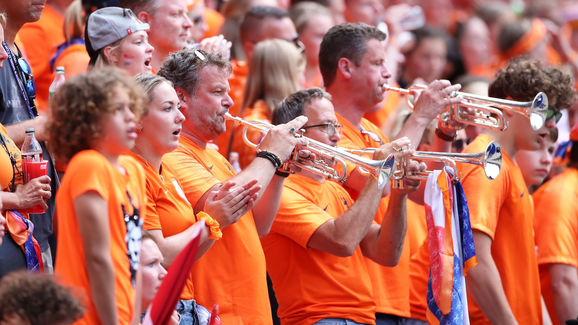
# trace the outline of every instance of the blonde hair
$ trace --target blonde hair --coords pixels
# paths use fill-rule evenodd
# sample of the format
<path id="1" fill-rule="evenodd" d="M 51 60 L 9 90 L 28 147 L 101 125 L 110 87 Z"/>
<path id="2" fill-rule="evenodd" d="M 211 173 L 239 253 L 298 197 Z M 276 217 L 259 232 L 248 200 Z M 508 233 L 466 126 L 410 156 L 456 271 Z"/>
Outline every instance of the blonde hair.
<path id="1" fill-rule="evenodd" d="M 64 23 L 64 33 L 66 41 L 69 41 L 75 38 L 83 38 L 83 34 L 84 24 L 82 17 L 82 7 L 81 0 L 74 0 L 69 6 L 65 12 Z"/>
<path id="2" fill-rule="evenodd" d="M 122 43 L 126 38 L 127 37 L 124 38 L 116 41 L 111 44 L 106 46 L 99 51 L 98 52 L 98 56 L 94 64 L 93 69 L 101 69 L 103 68 L 111 65 L 111 63 L 104 53 L 104 49 L 107 47 L 111 47 L 110 52 L 116 51 L 119 50 Z"/>
<path id="3" fill-rule="evenodd" d="M 249 68 L 250 72 L 246 84 L 243 102 L 240 115 L 244 112 L 246 108 L 254 105 L 256 101 L 260 99 L 265 101 L 270 118 L 274 109 L 284 98 L 300 89 L 299 81 L 299 77 L 304 68 L 305 60 L 302 54 L 293 43 L 279 39 L 270 39 L 258 43 L 253 52 Z"/>

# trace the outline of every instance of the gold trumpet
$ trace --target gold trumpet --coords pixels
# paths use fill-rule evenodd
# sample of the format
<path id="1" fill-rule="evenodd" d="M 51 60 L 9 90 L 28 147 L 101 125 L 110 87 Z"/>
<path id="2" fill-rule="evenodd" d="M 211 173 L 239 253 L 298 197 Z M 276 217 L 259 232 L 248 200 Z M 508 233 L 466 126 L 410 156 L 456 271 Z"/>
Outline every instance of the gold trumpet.
<path id="1" fill-rule="evenodd" d="M 443 124 L 448 125 L 451 120 L 459 123 L 479 126 L 496 129 L 503 131 L 508 127 L 508 123 L 503 114 L 502 110 L 512 111 L 523 115 L 529 119 L 533 129 L 537 130 L 541 128 L 545 122 L 548 108 L 548 99 L 545 93 L 539 92 L 532 101 L 524 102 L 515 101 L 483 96 L 456 91 L 451 93 L 449 97 L 461 97 L 463 101 L 459 104 L 449 105 L 442 111 L 438 117 Z M 383 89 L 398 92 L 405 95 L 407 105 L 412 111 L 416 103 L 412 99 L 412 90 L 422 90 L 427 87 L 423 85 L 414 85 L 407 89 L 400 88 L 384 85 Z"/>
<path id="2" fill-rule="evenodd" d="M 291 157 L 286 163 L 322 176 L 335 181 L 344 183 L 347 179 L 347 167 L 346 162 L 352 163 L 359 167 L 362 172 L 369 174 L 378 179 L 378 186 L 381 188 L 386 184 L 392 171 L 395 160 L 394 155 L 389 155 L 385 160 L 375 160 L 366 158 L 353 154 L 342 148 L 338 147 L 334 147 L 326 144 L 303 136 L 293 131 L 294 136 L 306 138 L 308 142 L 307 146 L 298 145 L 293 152 Z M 265 133 L 274 126 L 270 124 L 259 120 L 247 121 L 226 113 L 225 117 L 244 125 L 243 134 L 243 140 L 249 146 L 258 150 L 258 144 L 253 143 L 247 136 L 247 131 L 249 127 L 255 128 Z M 308 150 L 316 159 L 314 160 L 301 158 L 298 153 L 302 150 Z M 289 170 L 288 166 L 284 166 L 285 170 Z"/>
<path id="3" fill-rule="evenodd" d="M 501 146 L 496 142 L 491 142 L 483 152 L 471 154 L 439 152 L 415 151 L 410 159 L 421 161 L 437 161 L 442 163 L 446 166 L 453 168 L 455 174 L 452 178 L 456 181 L 460 180 L 457 174 L 457 163 L 468 163 L 482 166 L 485 174 L 488 179 L 493 180 L 497 178 L 500 172 L 502 160 L 502 153 Z M 421 172 L 407 172 L 407 159 L 400 159 L 395 165 L 391 176 L 394 188 L 404 188 L 404 179 L 423 179 L 428 177 L 433 171 L 428 170 Z M 359 150 L 347 150 L 350 152 L 355 153 L 370 154 L 374 152 L 377 148 L 367 148 Z"/>

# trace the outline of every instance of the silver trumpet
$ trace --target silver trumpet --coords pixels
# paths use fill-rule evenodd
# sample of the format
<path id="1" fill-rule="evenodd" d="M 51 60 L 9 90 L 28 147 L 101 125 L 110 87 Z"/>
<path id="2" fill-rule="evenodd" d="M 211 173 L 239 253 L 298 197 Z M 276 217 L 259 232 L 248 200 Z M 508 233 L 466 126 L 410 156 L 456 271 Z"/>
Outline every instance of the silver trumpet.
<path id="1" fill-rule="evenodd" d="M 456 181 L 459 181 L 457 163 L 468 163 L 482 166 L 485 174 L 488 179 L 493 180 L 497 178 L 500 172 L 502 161 L 502 153 L 501 146 L 496 142 L 491 142 L 483 152 L 471 154 L 465 153 L 432 152 L 424 151 L 415 151 L 410 159 L 421 161 L 435 161 L 443 163 L 446 166 L 452 167 L 456 175 L 452 178 Z M 421 172 L 407 172 L 407 159 L 401 159 L 397 161 L 391 174 L 394 188 L 405 188 L 404 179 L 423 179 L 428 177 L 434 171 L 428 170 Z M 350 152 L 360 154 L 372 154 L 377 148 L 367 148 L 359 150 L 347 150 Z"/>
<path id="2" fill-rule="evenodd" d="M 388 156 L 385 160 L 375 160 L 366 158 L 349 152 L 343 148 L 331 146 L 323 143 L 303 136 L 294 132 L 294 137 L 304 137 L 309 143 L 305 146 L 298 145 L 293 152 L 291 157 L 286 163 L 322 176 L 335 181 L 344 183 L 347 179 L 347 162 L 359 166 L 361 171 L 378 179 L 378 186 L 381 188 L 386 184 L 391 174 L 394 165 L 395 159 L 393 155 Z M 243 134 L 243 139 L 245 144 L 258 150 L 258 145 L 251 141 L 247 136 L 247 131 L 249 127 L 257 129 L 265 133 L 274 126 L 266 122 L 254 120 L 252 121 L 247 121 L 226 113 L 225 117 L 244 125 Z M 303 158 L 298 155 L 300 150 L 305 150 L 310 152 L 310 157 L 315 157 L 314 160 L 307 158 Z M 284 169 L 289 170 L 286 164 Z"/>
<path id="3" fill-rule="evenodd" d="M 442 123 L 449 125 L 449 121 L 453 121 L 464 124 L 480 126 L 488 128 L 498 129 L 502 131 L 508 127 L 508 122 L 505 118 L 502 111 L 505 110 L 512 111 L 523 115 L 529 119 L 533 129 L 537 130 L 541 128 L 545 122 L 548 108 L 548 99 L 545 93 L 539 92 L 532 101 L 524 102 L 515 101 L 483 96 L 456 91 L 449 96 L 454 97 L 461 97 L 463 101 L 459 104 L 449 105 L 442 111 L 438 117 Z M 407 106 L 413 110 L 415 102 L 411 93 L 412 90 L 422 90 L 427 87 L 423 85 L 414 85 L 407 89 L 394 87 L 387 85 L 383 85 L 384 90 L 394 91 L 405 95 Z"/>

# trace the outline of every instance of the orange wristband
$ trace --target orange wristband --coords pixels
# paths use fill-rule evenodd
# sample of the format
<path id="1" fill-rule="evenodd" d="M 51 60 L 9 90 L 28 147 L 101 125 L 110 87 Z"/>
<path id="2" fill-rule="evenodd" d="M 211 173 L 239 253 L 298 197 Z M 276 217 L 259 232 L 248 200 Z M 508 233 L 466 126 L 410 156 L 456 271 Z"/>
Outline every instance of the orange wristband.
<path id="1" fill-rule="evenodd" d="M 221 231 L 219 222 L 204 212 L 199 212 L 196 216 L 198 220 L 204 220 L 206 224 L 209 229 L 209 234 L 210 232 L 209 239 L 211 239 L 218 240 L 222 238 L 222 233 Z"/>

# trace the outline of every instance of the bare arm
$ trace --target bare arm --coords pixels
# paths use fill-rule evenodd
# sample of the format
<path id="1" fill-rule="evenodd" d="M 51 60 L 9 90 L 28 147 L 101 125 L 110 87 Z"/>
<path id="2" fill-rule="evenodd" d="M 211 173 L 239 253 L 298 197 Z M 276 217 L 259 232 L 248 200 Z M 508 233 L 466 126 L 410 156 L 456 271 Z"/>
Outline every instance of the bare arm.
<path id="1" fill-rule="evenodd" d="M 5 125 L 8 135 L 14 142 L 16 146 L 21 147 L 23 143 L 25 136 L 25 130 L 30 127 L 35 128 L 35 136 L 38 141 L 43 141 L 47 140 L 45 132 L 46 131 L 45 126 L 47 122 L 47 118 L 43 115 L 41 115 L 33 119 L 10 125 Z"/>
<path id="2" fill-rule="evenodd" d="M 31 181 L 26 184 L 17 186 L 15 192 L 0 192 L 0 195 L 5 209 L 13 209 L 18 210 L 32 207 L 39 204 L 46 210 L 47 206 L 45 200 L 51 197 L 50 178 L 47 176 L 43 176 L 31 180 Z"/>
<path id="3" fill-rule="evenodd" d="M 556 312 L 558 320 L 564 324 L 565 320 L 572 319 L 576 319 L 578 316 L 578 271 L 575 266 L 564 264 L 549 264 L 550 279 Z"/>
<path id="4" fill-rule="evenodd" d="M 330 220 L 321 225 L 314 233 L 311 237 L 308 243 L 308 247 L 318 249 L 337 256 L 344 257 L 351 256 L 361 241 L 366 235 L 376 214 L 378 205 L 381 198 L 381 192 L 377 186 L 377 180 L 373 178 L 369 178 L 358 199 L 348 210 L 335 219 Z"/>
<path id="5" fill-rule="evenodd" d="M 478 264 L 469 271 L 466 277 L 467 289 L 475 301 L 480 307 L 492 324 L 518 324 L 509 305 L 504 291 L 499 273 L 491 254 L 492 239 L 486 234 L 473 229 L 473 236 L 476 252 Z"/>
<path id="6" fill-rule="evenodd" d="M 115 273 L 111 256 L 110 255 L 110 234 L 108 226 L 108 216 L 102 211 L 108 211 L 107 202 L 97 193 L 93 191 L 89 191 L 77 197 L 74 201 L 74 208 L 85 254 L 85 262 L 87 270 L 91 294 L 91 299 L 100 318 L 100 321 L 104 324 L 118 324 L 116 304 L 115 285 Z"/>
<path id="7" fill-rule="evenodd" d="M 390 197 L 386 214 L 383 219 L 381 226 L 373 224 L 367 235 L 361 243 L 361 248 L 365 256 L 384 266 L 394 266 L 398 264 L 403 250 L 405 237 L 407 228 L 407 219 L 406 202 L 407 194 L 397 190 L 393 190 Z"/>

